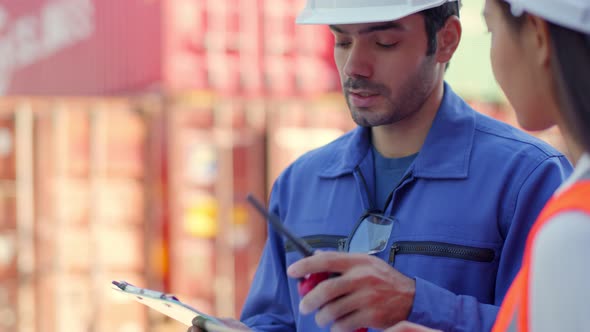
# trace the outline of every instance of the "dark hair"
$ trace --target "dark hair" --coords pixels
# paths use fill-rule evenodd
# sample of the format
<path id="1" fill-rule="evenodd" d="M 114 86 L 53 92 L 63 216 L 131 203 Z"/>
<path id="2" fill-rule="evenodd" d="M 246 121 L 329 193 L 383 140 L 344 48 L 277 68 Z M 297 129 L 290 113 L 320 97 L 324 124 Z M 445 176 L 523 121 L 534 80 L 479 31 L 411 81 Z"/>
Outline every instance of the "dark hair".
<path id="1" fill-rule="evenodd" d="M 459 16 L 460 1 L 458 0 L 453 2 L 447 2 L 443 5 L 422 11 L 421 13 L 424 17 L 426 31 L 428 42 L 427 55 L 433 55 L 437 49 L 437 34 L 451 16 Z"/>
<path id="2" fill-rule="evenodd" d="M 590 35 L 579 32 L 553 24 L 549 23 L 549 29 L 551 37 L 552 51 L 556 56 L 557 60 L 553 62 L 553 70 L 557 78 L 558 86 L 558 95 L 560 99 L 561 111 L 563 112 L 566 124 L 574 139 L 581 145 L 585 152 L 590 152 Z"/>
<path id="3" fill-rule="evenodd" d="M 590 91 L 590 35 L 579 32 L 548 22 L 552 51 L 557 61 L 552 61 L 552 69 L 556 77 L 560 110 L 564 116 L 566 122 L 567 130 L 571 131 L 572 138 L 582 145 L 583 150 L 590 153 L 590 95 L 587 91 Z M 512 15 L 509 4 L 504 1 L 498 1 L 506 20 L 516 31 L 520 31 L 526 19 L 526 13 L 518 17 Z"/>

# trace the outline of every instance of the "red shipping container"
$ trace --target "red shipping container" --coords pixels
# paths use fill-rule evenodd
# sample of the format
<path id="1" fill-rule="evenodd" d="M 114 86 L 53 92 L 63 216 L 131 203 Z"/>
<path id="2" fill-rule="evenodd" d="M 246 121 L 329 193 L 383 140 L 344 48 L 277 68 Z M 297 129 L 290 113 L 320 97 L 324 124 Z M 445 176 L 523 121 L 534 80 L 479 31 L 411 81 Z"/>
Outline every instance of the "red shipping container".
<path id="1" fill-rule="evenodd" d="M 199 115 L 189 112 L 172 114 L 174 126 L 171 130 L 170 145 L 175 147 L 171 160 L 171 190 L 174 194 L 171 199 L 173 213 L 170 227 L 171 259 L 171 291 L 197 303 L 201 307 L 208 307 L 212 309 L 211 313 L 232 316 L 240 311 L 254 271 L 257 265 L 264 237 L 264 224 L 258 220 L 253 223 L 244 200 L 247 192 L 253 192 L 264 198 L 265 150 L 264 134 L 259 130 L 261 105 L 253 101 L 234 100 L 216 104 L 214 127 L 204 128 L 202 123 L 194 120 Z"/>
<path id="2" fill-rule="evenodd" d="M 20 1 L 8 1 L 3 3 L 3 12 L 6 16 L 4 27 L 0 32 L 0 54 L 2 54 L 0 84 L 3 88 L 0 94 L 64 94 L 73 95 L 140 91 L 161 80 L 161 1 L 130 0 L 122 2 L 118 1 L 91 0 L 77 1 L 60 0 L 54 1 L 24 0 Z"/>

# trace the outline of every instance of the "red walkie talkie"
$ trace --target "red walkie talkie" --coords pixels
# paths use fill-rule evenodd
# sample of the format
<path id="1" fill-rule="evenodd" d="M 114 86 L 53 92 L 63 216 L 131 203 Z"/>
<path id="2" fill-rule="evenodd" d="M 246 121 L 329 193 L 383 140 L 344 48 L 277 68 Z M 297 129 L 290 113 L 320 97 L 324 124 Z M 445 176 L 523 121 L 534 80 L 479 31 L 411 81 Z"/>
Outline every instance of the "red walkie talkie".
<path id="1" fill-rule="evenodd" d="M 266 209 L 252 194 L 248 194 L 247 199 L 253 206 L 257 210 L 270 222 L 274 230 L 287 238 L 304 257 L 308 257 L 314 254 L 313 248 L 306 242 L 293 234 L 283 225 L 275 214 L 269 213 Z M 298 286 L 298 291 L 301 296 L 305 296 L 309 292 L 317 285 L 321 282 L 329 278 L 338 275 L 330 272 L 322 272 L 320 273 L 315 273 L 300 279 Z M 353 332 L 366 332 L 368 328 L 359 328 Z"/>

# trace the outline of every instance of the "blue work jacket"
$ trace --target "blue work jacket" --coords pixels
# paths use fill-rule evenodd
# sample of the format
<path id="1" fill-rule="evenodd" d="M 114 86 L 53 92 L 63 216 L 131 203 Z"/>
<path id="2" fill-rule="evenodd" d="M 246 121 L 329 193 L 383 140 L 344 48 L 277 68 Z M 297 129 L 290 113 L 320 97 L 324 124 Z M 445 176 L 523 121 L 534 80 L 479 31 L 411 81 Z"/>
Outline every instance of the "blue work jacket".
<path id="1" fill-rule="evenodd" d="M 504 296 L 520 266 L 527 233 L 545 203 L 560 184 L 572 171 L 571 165 L 563 155 L 547 144 L 510 126 L 475 112 L 445 84 L 445 95 L 422 148 L 400 183 L 392 185 L 392 199 L 385 212 L 396 219 L 386 250 L 376 255 L 416 282 L 415 298 L 408 320 L 446 331 L 485 331 L 490 330 Z M 270 208 L 292 232 L 304 238 L 315 248 L 325 250 L 342 250 L 346 239 L 357 224 L 361 215 L 370 208 L 375 185 L 370 129 L 358 127 L 329 144 L 305 154 L 288 167 L 274 183 L 270 199 Z M 302 256 L 271 229 L 240 320 L 257 331 L 329 331 L 316 326 L 314 314 L 300 315 L 298 308 L 300 297 L 297 292 L 297 281 L 286 276 L 286 268 Z"/>

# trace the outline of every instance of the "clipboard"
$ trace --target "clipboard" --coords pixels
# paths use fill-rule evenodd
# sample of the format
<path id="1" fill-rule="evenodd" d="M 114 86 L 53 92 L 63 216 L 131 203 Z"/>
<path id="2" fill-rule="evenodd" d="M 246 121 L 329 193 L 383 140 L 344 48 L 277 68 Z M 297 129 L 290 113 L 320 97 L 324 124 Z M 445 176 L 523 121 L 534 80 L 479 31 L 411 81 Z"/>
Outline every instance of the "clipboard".
<path id="1" fill-rule="evenodd" d="M 111 285 L 111 289 L 118 293 L 147 306 L 189 327 L 193 325 L 192 322 L 195 317 L 201 317 L 201 321 L 206 322 L 210 322 L 215 325 L 224 326 L 224 324 L 215 317 L 205 314 L 180 301 L 173 295 L 149 289 L 142 288 L 134 286 L 124 281 L 112 281 Z"/>

